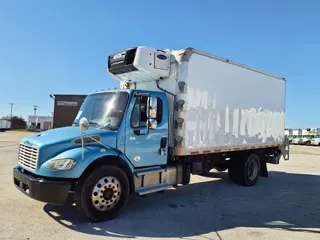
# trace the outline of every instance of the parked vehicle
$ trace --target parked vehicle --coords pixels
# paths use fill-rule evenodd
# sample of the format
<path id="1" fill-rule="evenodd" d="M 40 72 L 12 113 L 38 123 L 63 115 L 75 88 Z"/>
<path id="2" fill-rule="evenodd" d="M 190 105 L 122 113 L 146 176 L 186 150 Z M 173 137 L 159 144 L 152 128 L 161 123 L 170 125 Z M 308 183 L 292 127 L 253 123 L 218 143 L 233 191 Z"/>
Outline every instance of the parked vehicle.
<path id="1" fill-rule="evenodd" d="M 2 132 L 7 131 L 11 129 L 11 121 L 9 120 L 4 119 L 0 119 L 0 132 Z"/>
<path id="2" fill-rule="evenodd" d="M 191 174 L 205 174 L 212 169 L 223 171 L 227 170 L 231 181 L 239 185 L 251 186 L 256 184 L 260 176 L 268 177 L 267 163 L 278 164 L 282 155 L 285 160 L 289 160 L 289 140 L 284 137 L 286 80 L 241 64 L 190 48 L 177 51 L 162 50 L 146 47 L 137 47 L 110 55 L 108 59 L 108 71 L 116 79 L 120 81 L 120 89 L 96 92 L 87 97 L 75 119 L 73 126 L 55 129 L 33 135 L 23 139 L 20 145 L 18 165 L 13 171 L 15 185 L 30 197 L 41 201 L 63 205 L 69 193 L 73 193 L 77 209 L 92 221 L 102 221 L 113 218 L 120 213 L 131 194 L 143 195 L 189 184 Z"/>
<path id="3" fill-rule="evenodd" d="M 300 141 L 302 137 L 300 136 L 293 138 L 291 142 L 291 144 L 296 145 L 300 144 Z"/>
<path id="4" fill-rule="evenodd" d="M 309 146 L 311 145 L 311 141 L 314 137 L 314 135 L 302 135 L 304 136 L 299 136 L 292 139 L 291 144 L 298 145 L 305 145 Z"/>
<path id="5" fill-rule="evenodd" d="M 320 136 L 318 135 L 314 137 L 311 141 L 311 145 L 314 146 L 320 146 Z"/>
<path id="6" fill-rule="evenodd" d="M 300 138 L 299 144 L 301 145 L 305 145 L 309 146 L 311 145 L 311 141 L 314 137 L 314 135 L 305 135 L 307 136 L 302 136 L 304 137 Z"/>

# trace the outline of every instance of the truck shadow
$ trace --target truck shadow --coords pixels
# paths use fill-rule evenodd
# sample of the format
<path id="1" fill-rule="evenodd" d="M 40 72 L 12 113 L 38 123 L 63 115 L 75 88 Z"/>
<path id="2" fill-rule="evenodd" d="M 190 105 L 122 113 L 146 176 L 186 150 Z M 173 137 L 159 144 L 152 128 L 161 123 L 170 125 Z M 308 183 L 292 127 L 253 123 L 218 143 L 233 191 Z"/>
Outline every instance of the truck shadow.
<path id="1" fill-rule="evenodd" d="M 56 221 L 64 226 L 73 230 L 89 234 L 116 237 L 186 237 L 239 227 L 268 228 L 282 229 L 290 231 L 312 232 L 320 234 L 320 230 L 310 230 L 320 228 L 320 176 L 314 175 L 293 174 L 271 171 L 268 178 L 261 178 L 258 184 L 253 187 L 243 187 L 231 184 L 226 173 L 210 173 L 208 177 L 204 178 L 202 183 L 194 183 L 161 193 L 157 193 L 144 197 L 136 197 L 132 199 L 123 213 L 111 221 L 100 223 L 91 223 L 80 216 L 75 207 L 70 205 L 58 206 L 48 204 L 44 206 L 44 211 Z M 252 232 L 260 238 L 264 233 L 257 231 Z"/>

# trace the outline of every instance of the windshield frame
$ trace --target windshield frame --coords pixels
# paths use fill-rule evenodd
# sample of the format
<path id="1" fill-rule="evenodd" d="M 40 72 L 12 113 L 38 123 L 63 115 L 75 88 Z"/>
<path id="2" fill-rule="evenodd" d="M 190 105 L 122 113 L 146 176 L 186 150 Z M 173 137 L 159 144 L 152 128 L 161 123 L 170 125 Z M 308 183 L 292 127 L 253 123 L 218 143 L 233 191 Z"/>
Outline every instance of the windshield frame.
<path id="1" fill-rule="evenodd" d="M 130 94 L 126 91 L 104 91 L 106 92 L 101 92 L 88 95 L 87 97 L 80 108 L 74 120 L 73 124 L 76 124 L 78 127 L 81 117 L 79 116 L 78 118 L 79 113 L 81 110 L 85 102 L 87 101 L 88 97 L 92 97 L 97 95 L 114 94 L 125 94 L 126 98 L 126 102 L 123 109 L 123 113 L 121 117 L 120 119 L 119 117 L 119 125 L 118 123 L 117 127 L 112 127 L 102 126 L 98 124 L 92 124 L 92 123 L 88 126 L 95 128 L 97 128 L 103 130 L 117 131 L 120 128 L 123 121 L 123 119 L 126 114 L 129 102 L 130 102 Z"/>

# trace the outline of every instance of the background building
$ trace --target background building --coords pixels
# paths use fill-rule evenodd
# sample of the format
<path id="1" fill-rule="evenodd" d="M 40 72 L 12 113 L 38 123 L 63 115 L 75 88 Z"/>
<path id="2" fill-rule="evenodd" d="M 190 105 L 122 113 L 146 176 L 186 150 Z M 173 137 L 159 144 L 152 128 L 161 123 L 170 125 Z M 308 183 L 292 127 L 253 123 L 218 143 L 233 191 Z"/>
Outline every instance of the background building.
<path id="1" fill-rule="evenodd" d="M 54 99 L 54 103 L 53 124 L 53 128 L 55 128 L 67 126 L 71 126 L 83 102 L 87 96 L 88 95 L 71 95 L 55 94 L 53 98 L 53 95 L 52 98 Z"/>
<path id="2" fill-rule="evenodd" d="M 53 117 L 47 116 L 28 116 L 28 127 L 32 129 L 34 129 L 35 126 L 37 126 L 37 129 L 43 130 L 47 130 L 52 129 L 53 125 Z"/>

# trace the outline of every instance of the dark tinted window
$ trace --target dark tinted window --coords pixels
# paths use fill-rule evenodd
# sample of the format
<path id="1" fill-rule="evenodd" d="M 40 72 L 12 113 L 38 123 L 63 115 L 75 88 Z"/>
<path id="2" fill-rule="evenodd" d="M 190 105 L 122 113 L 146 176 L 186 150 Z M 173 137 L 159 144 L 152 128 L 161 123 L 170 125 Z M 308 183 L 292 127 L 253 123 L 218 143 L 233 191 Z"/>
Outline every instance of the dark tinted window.
<path id="1" fill-rule="evenodd" d="M 137 98 L 134 106 L 133 109 L 131 117 L 131 125 L 133 128 L 142 127 L 146 127 L 147 125 L 147 100 L 148 98 L 144 96 L 141 96 Z M 161 124 L 162 118 L 162 103 L 161 99 L 157 98 L 157 115 L 156 119 L 159 125 L 160 122 Z"/>

